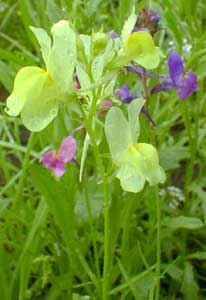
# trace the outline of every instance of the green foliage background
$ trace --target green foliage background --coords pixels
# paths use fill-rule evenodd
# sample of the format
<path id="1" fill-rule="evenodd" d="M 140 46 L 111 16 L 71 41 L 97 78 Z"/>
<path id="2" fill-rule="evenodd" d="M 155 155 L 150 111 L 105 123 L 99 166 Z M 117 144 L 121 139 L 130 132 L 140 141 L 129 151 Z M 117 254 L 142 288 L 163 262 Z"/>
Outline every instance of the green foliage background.
<path id="1" fill-rule="evenodd" d="M 29 134 L 21 124 L 21 120 L 8 117 L 4 111 L 6 97 L 12 89 L 14 76 L 21 67 L 29 65 L 42 65 L 39 48 L 29 26 L 43 27 L 49 31 L 52 24 L 64 18 L 73 20 L 79 33 L 90 33 L 103 27 L 106 32 L 113 29 L 119 33 L 134 4 L 137 11 L 146 5 L 161 14 L 161 29 L 155 36 L 156 42 L 166 55 L 172 50 L 177 50 L 185 59 L 187 70 L 192 69 L 198 75 L 199 91 L 182 103 L 178 100 L 175 92 L 165 93 L 152 97 L 150 103 L 150 111 L 153 118 L 158 125 L 157 129 L 148 126 L 148 121 L 141 117 L 141 138 L 156 145 L 159 151 L 161 163 L 167 174 L 167 181 L 160 189 L 147 187 L 138 195 L 122 192 L 117 180 L 110 182 L 110 259 L 109 263 L 110 279 L 110 299 L 129 299 L 147 300 L 158 299 L 154 292 L 158 278 L 155 269 L 158 262 L 157 239 L 161 247 L 161 282 L 159 299 L 200 300 L 206 298 L 206 182 L 205 178 L 206 164 L 206 114 L 205 93 L 206 47 L 205 37 L 206 21 L 205 13 L 206 5 L 205 0 L 160 0 L 156 1 L 62 0 L 22 0 L 16 1 L 8 0 L 0 2 L 0 162 L 0 295 L 2 300 L 31 300 L 101 299 L 100 277 L 102 273 L 103 251 L 103 222 L 102 205 L 103 191 L 97 167 L 94 163 L 92 150 L 86 160 L 87 176 L 80 185 L 78 178 L 78 169 L 74 166 L 69 166 L 67 172 L 61 181 L 55 181 L 50 172 L 39 165 L 38 160 L 43 149 L 49 146 L 58 147 L 59 143 L 78 122 L 73 115 L 72 121 L 68 111 L 60 111 L 59 118 L 39 134 L 34 134 L 28 139 Z M 136 77 L 132 75 L 126 78 L 122 74 L 119 78 L 119 85 L 128 82 L 134 91 L 138 91 L 140 87 Z M 166 61 L 162 63 L 157 71 L 162 74 L 167 74 Z M 75 134 L 79 142 L 78 147 L 82 148 L 83 133 L 79 132 Z M 160 234 L 156 237 L 158 220 L 162 222 Z M 103 154 L 109 150 L 104 141 L 101 146 Z M 160 203 L 161 215 L 156 214 L 156 203 Z M 77 161 L 81 159 L 81 150 L 78 150 Z M 150 79 L 151 86 L 156 80 Z"/>

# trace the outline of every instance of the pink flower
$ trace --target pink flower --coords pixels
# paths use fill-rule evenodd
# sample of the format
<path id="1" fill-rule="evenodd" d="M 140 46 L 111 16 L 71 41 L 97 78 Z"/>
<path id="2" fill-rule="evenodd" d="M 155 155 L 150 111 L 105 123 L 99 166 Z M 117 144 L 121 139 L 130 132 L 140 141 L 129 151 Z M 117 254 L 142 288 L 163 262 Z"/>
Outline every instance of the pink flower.
<path id="1" fill-rule="evenodd" d="M 58 150 L 56 151 L 52 151 L 50 150 L 44 153 L 42 157 L 40 158 L 40 162 L 43 163 L 46 168 L 48 168 L 52 169 L 54 174 L 56 177 L 60 177 L 64 174 L 65 170 L 65 164 L 70 162 L 73 160 L 76 150 L 76 141 L 73 136 L 69 136 L 65 138 L 64 138 Z"/>

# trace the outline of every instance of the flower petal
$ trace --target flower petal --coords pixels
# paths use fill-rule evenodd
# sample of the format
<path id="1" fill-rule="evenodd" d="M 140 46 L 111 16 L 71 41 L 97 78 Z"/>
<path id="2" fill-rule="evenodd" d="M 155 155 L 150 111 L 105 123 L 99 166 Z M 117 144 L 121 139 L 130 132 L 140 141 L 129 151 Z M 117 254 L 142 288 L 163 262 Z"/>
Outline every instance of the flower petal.
<path id="1" fill-rule="evenodd" d="M 7 102 L 7 113 L 12 116 L 16 116 L 21 112 L 22 122 L 27 128 L 32 131 L 39 131 L 43 129 L 54 119 L 57 114 L 58 110 L 57 98 L 58 90 L 55 84 L 48 73 L 44 70 L 40 68 L 36 67 L 25 67 L 20 70 L 17 74 L 15 79 L 14 88 L 12 94 L 8 97 Z"/>
<path id="2" fill-rule="evenodd" d="M 126 191 L 135 193 L 140 191 L 143 189 L 145 182 L 145 178 L 140 175 L 135 169 L 135 168 L 127 164 L 123 164 L 118 170 L 116 176 L 120 181 L 120 182 L 122 189 Z"/>
<path id="3" fill-rule="evenodd" d="M 147 32 L 143 31 L 139 31 L 137 32 L 131 33 L 125 46 L 125 52 L 129 60 L 134 60 L 134 61 L 142 66 L 147 69 L 151 69 L 156 68 L 159 64 L 160 60 L 161 59 L 159 58 L 164 56 L 159 47 L 155 47 L 155 45 L 151 35 Z"/>
<path id="4" fill-rule="evenodd" d="M 76 150 L 76 141 L 74 137 L 73 136 L 69 136 L 64 139 L 63 140 L 59 148 L 58 152 L 57 152 L 59 156 L 64 163 L 67 163 L 71 161 L 74 157 Z"/>
<path id="5" fill-rule="evenodd" d="M 168 65 L 170 76 L 174 85 L 177 85 L 180 78 L 184 73 L 184 69 L 183 62 L 180 56 L 175 52 L 171 52 L 168 58 Z"/>
<path id="6" fill-rule="evenodd" d="M 58 112 L 58 105 L 57 101 L 58 97 L 58 90 L 56 85 L 47 72 L 43 70 L 43 72 L 39 74 L 29 82 L 29 87 L 25 93 L 25 102 L 21 114 L 23 124 L 31 131 L 40 131 L 44 129 L 56 116 Z"/>
<path id="7" fill-rule="evenodd" d="M 53 25 L 51 30 L 53 41 L 52 47 L 51 47 L 48 59 L 47 67 L 49 72 L 63 94 L 68 93 L 73 90 L 73 78 L 74 70 L 76 63 L 77 50 L 76 49 L 76 35 L 69 22 L 65 20 L 62 20 L 57 23 Z"/>
<path id="8" fill-rule="evenodd" d="M 143 175 L 145 178 L 150 184 L 150 185 L 154 185 L 158 183 L 162 183 L 165 181 L 166 177 L 163 169 L 160 167 L 159 162 L 158 154 L 156 150 L 151 144 L 144 143 L 140 143 L 136 145 L 136 148 L 141 157 L 143 164 L 142 171 Z"/>
<path id="9" fill-rule="evenodd" d="M 45 167 L 53 170 L 53 172 L 56 177 L 61 177 L 64 173 L 65 172 L 64 163 L 62 159 L 56 153 L 52 151 L 48 151 L 43 154 L 44 155 L 40 158 L 40 162 L 44 164 Z"/>
<path id="10" fill-rule="evenodd" d="M 53 171 L 55 176 L 57 177 L 61 177 L 65 172 L 65 166 L 63 161 L 59 160 L 57 160 L 56 163 L 55 167 L 53 167 Z"/>
<path id="11" fill-rule="evenodd" d="M 45 166 L 45 167 L 49 168 L 53 168 L 55 166 L 57 159 L 57 157 L 53 151 L 47 151 L 47 153 L 46 151 L 40 159 L 40 162 L 44 164 Z"/>
<path id="12" fill-rule="evenodd" d="M 111 155 L 114 162 L 116 163 L 121 157 L 122 152 L 126 151 L 126 150 L 129 146 L 133 144 L 132 135 L 129 125 L 129 123 L 125 117 L 121 109 L 117 107 L 112 107 L 108 112 L 106 116 L 105 123 L 105 132 Z"/>
<path id="13" fill-rule="evenodd" d="M 7 106 L 6 110 L 9 115 L 12 116 L 18 116 L 22 109 L 24 105 L 26 100 L 26 96 L 34 78 L 43 72 L 44 72 L 44 70 L 38 67 L 25 67 L 21 69 L 20 69 L 17 74 L 15 78 L 13 91 L 7 100 Z"/>
<path id="14" fill-rule="evenodd" d="M 161 83 L 156 85 L 151 89 L 150 93 L 151 95 L 157 93 L 161 91 L 165 91 L 175 88 L 175 87 L 171 79 L 169 78 L 165 78 Z"/>
<path id="15" fill-rule="evenodd" d="M 196 92 L 198 88 L 197 83 L 197 79 L 196 74 L 192 72 L 189 72 L 182 76 L 177 83 L 177 91 L 180 99 L 183 100 L 189 96 L 194 92 Z"/>

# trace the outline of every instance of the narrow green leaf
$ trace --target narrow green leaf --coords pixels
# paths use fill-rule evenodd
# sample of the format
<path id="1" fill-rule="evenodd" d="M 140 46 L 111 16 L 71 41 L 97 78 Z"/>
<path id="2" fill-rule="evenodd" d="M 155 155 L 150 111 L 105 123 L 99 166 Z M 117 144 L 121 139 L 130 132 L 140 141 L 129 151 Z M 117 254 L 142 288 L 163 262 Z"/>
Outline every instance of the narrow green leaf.
<path id="1" fill-rule="evenodd" d="M 165 218 L 165 220 L 163 222 L 164 225 L 173 229 L 185 229 L 194 230 L 201 229 L 204 225 L 202 221 L 200 219 L 191 217 L 179 216 L 180 217 L 170 218 Z"/>

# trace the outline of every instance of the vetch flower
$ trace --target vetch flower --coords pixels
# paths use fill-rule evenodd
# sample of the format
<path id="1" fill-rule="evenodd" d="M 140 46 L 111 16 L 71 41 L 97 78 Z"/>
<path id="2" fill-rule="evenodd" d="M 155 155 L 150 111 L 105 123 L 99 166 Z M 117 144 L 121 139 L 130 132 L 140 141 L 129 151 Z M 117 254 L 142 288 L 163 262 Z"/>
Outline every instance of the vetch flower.
<path id="1" fill-rule="evenodd" d="M 142 190 L 146 180 L 152 185 L 165 182 L 166 177 L 164 171 L 159 164 L 159 158 L 156 150 L 152 145 L 145 143 L 137 143 L 137 139 L 139 135 L 140 129 L 138 118 L 140 112 L 144 104 L 145 100 L 143 99 L 138 99 L 131 102 L 128 106 L 128 121 L 120 108 L 115 107 L 111 108 L 107 114 L 105 124 L 105 132 L 113 162 L 117 169 L 116 176 L 120 181 L 121 186 L 125 191 L 134 192 L 138 192 Z"/>
<path id="2" fill-rule="evenodd" d="M 52 40 L 43 29 L 31 27 L 31 29 L 35 35 L 41 47 L 42 55 L 46 66 L 45 70 L 41 68 L 32 66 L 22 68 L 17 74 L 14 83 L 13 93 L 7 98 L 7 113 L 11 116 L 17 116 L 21 114 L 23 124 L 31 131 L 39 131 L 45 128 L 56 116 L 58 112 L 59 102 L 64 100 L 66 96 L 74 91 L 73 82 L 73 75 L 76 62 L 76 35 L 68 21 L 62 20 L 52 26 L 51 32 L 52 36 Z"/>
<path id="3" fill-rule="evenodd" d="M 176 89 L 177 92 L 180 99 L 180 100 L 184 100 L 193 93 L 197 91 L 198 90 L 197 79 L 196 74 L 191 71 L 187 72 L 185 72 L 182 59 L 181 58 L 176 52 L 173 52 L 169 55 L 168 60 L 168 66 L 169 70 L 170 78 L 164 78 L 161 83 L 153 87 L 151 91 L 151 94 L 172 89 Z"/>
<path id="4" fill-rule="evenodd" d="M 56 151 L 52 151 L 50 150 L 44 153 L 42 157 L 40 158 L 40 162 L 43 163 L 46 168 L 48 168 L 52 169 L 55 176 L 57 177 L 61 177 L 65 172 L 65 164 L 70 162 L 73 160 L 76 150 L 76 141 L 73 136 L 69 136 L 65 138 L 64 138 L 58 150 Z"/>

